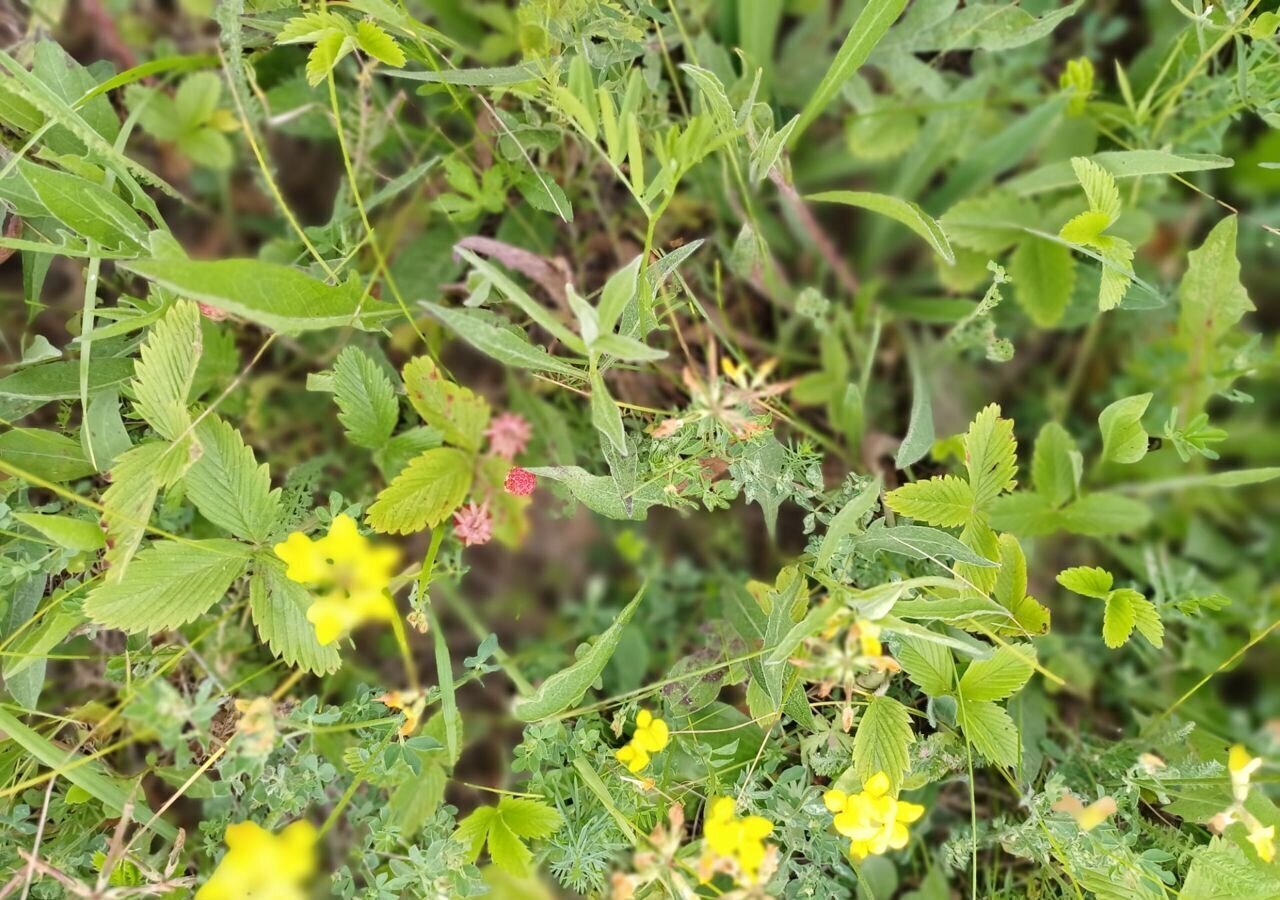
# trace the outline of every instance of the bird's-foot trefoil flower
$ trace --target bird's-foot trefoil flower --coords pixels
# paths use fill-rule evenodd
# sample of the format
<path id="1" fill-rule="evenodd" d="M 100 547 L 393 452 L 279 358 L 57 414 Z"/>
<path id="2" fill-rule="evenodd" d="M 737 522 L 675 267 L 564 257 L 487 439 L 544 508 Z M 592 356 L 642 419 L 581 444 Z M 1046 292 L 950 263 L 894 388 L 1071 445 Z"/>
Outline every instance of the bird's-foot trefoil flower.
<path id="1" fill-rule="evenodd" d="M 764 840 L 772 833 L 774 826 L 768 819 L 754 815 L 738 817 L 733 797 L 722 797 L 711 801 L 703 829 L 704 841 L 706 850 L 700 867 L 706 881 L 716 871 L 727 871 L 740 884 L 748 886 L 766 880 L 775 867 L 776 848 Z"/>
<path id="2" fill-rule="evenodd" d="M 834 826 L 841 835 L 850 839 L 849 854 L 855 861 L 905 847 L 910 839 L 907 825 L 918 820 L 926 810 L 923 806 L 898 799 L 890 793 L 890 780 L 884 772 L 878 772 L 866 781 L 861 792 L 848 794 L 840 790 L 828 790 L 823 797 L 826 808 L 834 814 Z"/>
<path id="3" fill-rule="evenodd" d="M 615 755 L 633 774 L 637 774 L 648 766 L 652 754 L 662 751 L 668 745 L 670 732 L 665 721 L 652 715 L 648 710 L 640 709 L 636 717 L 636 728 L 632 738 L 628 744 L 616 751 Z"/>

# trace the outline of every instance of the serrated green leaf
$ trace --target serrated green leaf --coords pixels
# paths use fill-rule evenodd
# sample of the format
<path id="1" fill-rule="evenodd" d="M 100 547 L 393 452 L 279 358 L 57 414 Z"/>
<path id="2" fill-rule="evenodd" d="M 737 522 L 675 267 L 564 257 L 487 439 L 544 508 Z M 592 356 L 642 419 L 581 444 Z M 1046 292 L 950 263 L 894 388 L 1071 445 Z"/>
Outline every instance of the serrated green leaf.
<path id="1" fill-rule="evenodd" d="M 1134 248 L 1127 241 L 1113 236 L 1104 235 L 1093 243 L 1099 249 L 1103 262 L 1100 281 L 1099 308 L 1104 311 L 1114 309 L 1120 305 L 1133 279 L 1132 261 L 1134 257 Z"/>
<path id="2" fill-rule="evenodd" d="M 854 739 L 853 758 L 855 772 L 863 784 L 877 773 L 884 772 L 890 780 L 890 792 L 895 793 L 901 788 L 903 778 L 910 766 L 909 749 L 916 738 L 911 726 L 909 713 L 901 703 L 889 696 L 873 696 L 860 717 Z"/>
<path id="3" fill-rule="evenodd" d="M 347 33 L 351 31 L 351 22 L 335 12 L 317 11 L 290 18 L 282 27 L 277 35 L 275 43 L 279 45 L 299 43 L 314 43 L 332 32 Z"/>
<path id="4" fill-rule="evenodd" d="M 354 346 L 347 346 L 335 361 L 333 372 L 333 388 L 336 402 L 340 410 L 338 417 L 352 443 L 368 449 L 379 449 L 389 440 L 398 420 L 399 407 L 391 380 L 366 353 Z"/>
<path id="5" fill-rule="evenodd" d="M 643 587 L 618 615 L 608 629 L 596 637 L 574 663 L 545 679 L 531 695 L 516 699 L 512 712 L 520 721 L 531 722 L 554 716 L 580 701 L 598 678 L 616 649 L 626 626 L 634 614 L 644 594 Z"/>
<path id="6" fill-rule="evenodd" d="M 286 578 L 284 565 L 271 553 L 263 552 L 255 555 L 249 586 L 249 600 L 252 617 L 259 634 L 274 654 L 292 666 L 320 675 L 332 674 L 341 666 L 341 660 L 337 643 L 323 645 L 318 641 L 314 625 L 307 619 L 306 611 L 314 599 L 305 586 Z"/>
<path id="7" fill-rule="evenodd" d="M 1032 463 L 1032 479 L 1036 492 L 1044 497 L 1052 507 L 1059 507 L 1070 501 L 1075 494 L 1081 474 L 1081 457 L 1072 436 L 1057 422 L 1049 422 L 1042 427 L 1036 439 Z"/>
<path id="8" fill-rule="evenodd" d="M 1003 767 L 1012 768 L 1017 765 L 1020 749 L 1017 727 L 1004 709 L 993 702 L 970 701 L 962 700 L 959 706 L 959 720 L 965 736 L 979 753 L 988 760 Z"/>
<path id="9" fill-rule="evenodd" d="M 556 809 L 544 803 L 532 799 L 515 797 L 503 797 L 499 804 L 498 811 L 505 824 L 518 836 L 525 839 L 542 840 L 549 838 L 563 826 L 565 820 Z"/>
<path id="10" fill-rule="evenodd" d="M 1105 600 L 1111 592 L 1113 577 L 1107 570 L 1097 567 L 1077 566 L 1062 571 L 1055 577 L 1058 584 L 1077 594 Z"/>
<path id="11" fill-rule="evenodd" d="M 405 366 L 402 374 L 410 402 L 424 422 L 440 431 L 446 441 L 468 451 L 478 451 L 483 441 L 485 431 L 490 419 L 490 408 L 484 398 L 444 377 L 430 358 L 425 356 L 412 359 Z"/>
<path id="12" fill-rule="evenodd" d="M 340 31 L 331 31 L 318 38 L 307 57 L 306 74 L 308 84 L 313 87 L 323 83 L 341 60 L 355 49 L 355 38 Z"/>
<path id="13" fill-rule="evenodd" d="M 998 628 L 996 633 L 1032 636 L 1048 633 L 1050 623 L 1050 611 L 1027 592 L 1027 570 L 1025 556 L 1018 541 L 1012 535 L 1002 534 L 999 538 L 1001 565 L 993 590 L 994 599 L 1014 616 L 1015 624 Z"/>
<path id="14" fill-rule="evenodd" d="M 966 464 L 975 504 L 980 508 L 985 508 L 1000 494 L 1015 487 L 1017 470 L 1016 441 L 1013 435 L 1013 422 L 1000 416 L 1001 408 L 996 404 L 990 404 L 978 413 L 965 436 Z"/>
<path id="15" fill-rule="evenodd" d="M 940 696 L 951 692 L 955 684 L 955 666 L 951 650 L 939 643 L 908 636 L 898 636 L 896 640 L 895 658 L 901 664 L 909 679 L 930 696 Z"/>
<path id="16" fill-rule="evenodd" d="M 1036 325 L 1042 328 L 1051 328 L 1060 322 L 1070 300 L 1075 285 L 1075 265 L 1068 247 L 1033 235 L 1027 235 L 1021 241 L 1009 261 L 1009 275 L 1014 287 L 1015 299 Z"/>
<path id="17" fill-rule="evenodd" d="M 435 527 L 452 515 L 466 497 L 472 483 L 472 455 L 454 448 L 441 447 L 428 450 L 410 462 L 378 496 L 367 512 L 366 520 L 377 532 L 409 534 L 427 527 Z"/>
<path id="18" fill-rule="evenodd" d="M 249 547 L 234 541 L 214 539 L 197 541 L 161 541 L 139 553 L 123 580 L 99 586 L 91 591 L 85 601 L 85 613 L 99 624 L 124 631 L 153 633 L 174 628 L 198 618 L 226 594 L 232 582 L 243 572 L 250 555 Z"/>
<path id="19" fill-rule="evenodd" d="M 1094 161 L 1086 157 L 1072 157 L 1071 162 L 1072 168 L 1085 193 L 1091 210 L 1100 213 L 1107 218 L 1107 227 L 1119 217 L 1121 209 L 1119 194 L 1115 179 L 1110 172 Z"/>
<path id="20" fill-rule="evenodd" d="M 1141 594 L 1131 589 L 1118 589 L 1107 594 L 1104 614 L 1103 635 L 1105 644 L 1113 650 L 1126 643 L 1136 624 L 1136 616 L 1134 598 L 1145 601 Z"/>
<path id="21" fill-rule="evenodd" d="M 396 68 L 402 68 L 406 62 L 405 54 L 393 37 L 372 21 L 363 20 L 356 24 L 356 42 L 360 50 L 386 64 Z"/>
<path id="22" fill-rule="evenodd" d="M 886 494 L 885 504 L 898 513 L 936 526 L 961 527 L 967 524 L 976 512 L 973 492 L 968 482 L 955 476 L 943 475 L 926 480 L 908 483 Z"/>
<path id="23" fill-rule="evenodd" d="M 189 397 L 202 347 L 199 310 L 195 303 L 179 300 L 150 331 L 135 365 L 134 393 L 136 411 L 166 440 L 176 440 L 190 428 Z"/>
<path id="24" fill-rule="evenodd" d="M 1137 631 L 1155 648 L 1161 648 L 1163 644 L 1164 627 L 1158 611 L 1152 602 L 1134 592 L 1136 596 L 1130 598 L 1131 606 Z"/>
<path id="25" fill-rule="evenodd" d="M 1120 399 L 1108 405 L 1099 415 L 1098 422 L 1102 436 L 1103 444 L 1100 461 L 1130 464 L 1140 461 L 1147 454 L 1149 437 L 1141 421 L 1154 395 L 1149 392 Z"/>
<path id="26" fill-rule="evenodd" d="M 254 454 L 234 427 L 212 414 L 207 414 L 196 427 L 195 436 L 201 447 L 200 455 L 184 476 L 189 498 L 206 519 L 236 536 L 252 542 L 262 543 L 271 536 L 280 518 L 280 488 L 272 489 L 268 465 L 257 463 Z"/>
<path id="27" fill-rule="evenodd" d="M 959 692 L 965 702 L 1003 700 L 1017 693 L 1027 683 L 1034 671 L 1035 649 L 1029 644 L 998 646 L 989 658 L 971 662 L 959 681 Z"/>

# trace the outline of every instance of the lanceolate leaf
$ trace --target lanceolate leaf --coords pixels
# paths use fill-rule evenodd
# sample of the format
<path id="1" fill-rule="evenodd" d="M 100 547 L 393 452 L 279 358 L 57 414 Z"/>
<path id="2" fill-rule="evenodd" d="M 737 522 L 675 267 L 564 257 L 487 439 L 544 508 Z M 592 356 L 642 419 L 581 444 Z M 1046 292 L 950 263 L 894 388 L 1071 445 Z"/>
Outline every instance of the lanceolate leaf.
<path id="1" fill-rule="evenodd" d="M 549 677 L 530 696 L 519 698 L 513 708 L 514 715 L 523 722 L 531 722 L 554 716 L 579 702 L 599 677 L 621 640 L 623 630 L 632 618 L 644 594 L 643 588 L 618 615 L 610 627 L 596 638 L 573 664 Z"/>
<path id="2" fill-rule="evenodd" d="M 251 259 L 231 259 L 208 261 L 159 258 L 130 261 L 125 268 L 181 295 L 281 332 L 292 333 L 342 327 L 374 328 L 401 313 L 385 304 L 363 295 L 360 286 L 352 280 L 334 287 L 290 267 Z"/>
<path id="3" fill-rule="evenodd" d="M 915 203 L 884 194 L 838 190 L 825 192 L 807 196 L 808 200 L 837 203 L 863 208 L 891 218 L 905 225 L 921 237 L 948 263 L 955 263 L 955 257 L 946 235 L 941 226 Z"/>

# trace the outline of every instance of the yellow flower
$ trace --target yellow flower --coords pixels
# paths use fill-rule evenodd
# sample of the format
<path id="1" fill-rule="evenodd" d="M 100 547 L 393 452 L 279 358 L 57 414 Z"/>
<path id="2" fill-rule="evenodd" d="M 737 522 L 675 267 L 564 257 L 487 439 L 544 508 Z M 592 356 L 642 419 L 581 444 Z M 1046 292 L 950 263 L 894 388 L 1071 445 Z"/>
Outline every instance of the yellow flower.
<path id="1" fill-rule="evenodd" d="M 711 854 L 736 865 L 742 882 L 750 885 L 756 881 L 769 849 L 764 840 L 772 831 L 774 826 L 768 819 L 758 816 L 737 817 L 735 809 L 735 801 L 730 796 L 712 800 L 710 813 L 704 823 L 704 838 Z"/>
<path id="2" fill-rule="evenodd" d="M 1270 863 L 1275 860 L 1275 829 L 1273 825 L 1262 829 L 1260 824 L 1250 830 L 1247 837 L 1254 847 L 1259 857 L 1263 862 Z"/>
<path id="3" fill-rule="evenodd" d="M 662 751 L 669 743 L 669 728 L 663 719 L 654 717 L 648 710 L 640 709 L 636 717 L 636 729 L 629 743 L 615 752 L 616 758 L 625 765 L 634 774 L 639 773 L 649 764 L 652 754 Z"/>
<path id="4" fill-rule="evenodd" d="M 850 854 L 856 862 L 870 855 L 880 855 L 891 849 L 901 849 L 907 845 L 909 838 L 907 825 L 918 820 L 926 810 L 923 806 L 898 799 L 889 793 L 890 781 L 885 772 L 879 772 L 866 781 L 860 793 L 850 794 L 837 790 L 827 791 L 822 798 L 828 810 L 834 813 L 834 826 L 841 835 L 850 838 Z"/>
<path id="5" fill-rule="evenodd" d="M 669 742 L 669 729 L 665 721 L 660 718 L 655 718 L 648 710 L 640 709 L 636 717 L 636 729 L 631 742 L 649 753 L 655 753 L 664 749 Z"/>
<path id="6" fill-rule="evenodd" d="M 249 821 L 228 825 L 224 837 L 228 850 L 207 883 L 196 893 L 196 900 L 241 900 L 248 897 L 256 897 L 265 900 L 304 900 L 309 895 L 303 886 L 315 870 L 316 829 L 307 820 L 299 820 L 286 827 L 278 836 Z"/>
<path id="7" fill-rule="evenodd" d="M 868 657 L 879 657 L 883 655 L 883 646 L 880 640 L 881 630 L 879 626 L 867 620 L 857 620 L 856 629 L 860 646 L 861 655 Z"/>
<path id="8" fill-rule="evenodd" d="M 394 605 L 386 591 L 399 559 L 398 549 L 388 546 L 374 546 L 359 532 L 355 521 L 350 516 L 340 515 L 334 519 L 327 536 L 315 541 L 301 532 L 291 533 L 285 541 L 275 546 L 275 554 L 287 564 L 286 574 L 289 579 L 317 588 L 322 591 L 307 610 L 307 619 L 314 625 L 319 643 L 330 644 L 366 621 L 389 621 L 396 615 Z"/>
<path id="9" fill-rule="evenodd" d="M 1237 744 L 1230 749 L 1228 756 L 1228 767 L 1235 800 L 1242 803 L 1248 795 L 1251 776 L 1262 766 L 1261 758 L 1251 757 L 1243 745 Z"/>
<path id="10" fill-rule="evenodd" d="M 631 773 L 637 774 L 647 767 L 650 761 L 650 754 L 642 748 L 631 742 L 619 749 L 615 753 L 616 758 L 626 766 Z"/>

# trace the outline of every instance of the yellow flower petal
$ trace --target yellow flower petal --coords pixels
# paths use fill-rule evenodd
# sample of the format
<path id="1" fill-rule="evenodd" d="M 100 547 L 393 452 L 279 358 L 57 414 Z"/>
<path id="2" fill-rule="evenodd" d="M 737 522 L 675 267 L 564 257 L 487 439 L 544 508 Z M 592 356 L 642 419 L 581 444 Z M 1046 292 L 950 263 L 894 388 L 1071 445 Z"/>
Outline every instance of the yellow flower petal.
<path id="1" fill-rule="evenodd" d="M 844 810 L 848 795 L 845 792 L 835 789 L 824 792 L 823 799 L 824 804 L 829 811 L 833 813 L 837 813 Z"/>
<path id="2" fill-rule="evenodd" d="M 887 794 L 890 787 L 890 782 L 888 776 L 883 772 L 876 772 L 864 785 L 864 792 L 873 798 L 878 798 Z"/>
<path id="3" fill-rule="evenodd" d="M 904 801 L 899 801 L 897 809 L 897 820 L 901 822 L 910 823 L 914 822 L 921 818 L 925 811 L 925 806 Z"/>
<path id="4" fill-rule="evenodd" d="M 641 709 L 637 712 L 636 719 L 636 723 L 637 729 L 644 729 L 648 727 L 653 720 L 652 713 L 646 709 Z"/>
<path id="5" fill-rule="evenodd" d="M 273 548 L 276 556 L 286 563 L 286 575 L 290 580 L 305 584 L 313 584 L 319 582 L 324 576 L 327 566 L 327 561 L 318 544 L 301 532 L 292 532 L 284 542 L 278 543 Z"/>
<path id="6" fill-rule="evenodd" d="M 343 514 L 334 518 L 327 535 L 317 542 L 326 556 L 336 563 L 354 562 L 366 551 L 367 539 L 359 533 L 357 523 L 349 516 Z"/>
<path id="7" fill-rule="evenodd" d="M 1275 860 L 1275 846 L 1274 841 L 1275 829 L 1273 825 L 1265 828 L 1255 827 L 1248 835 L 1248 839 L 1263 862 L 1270 863 Z"/>

